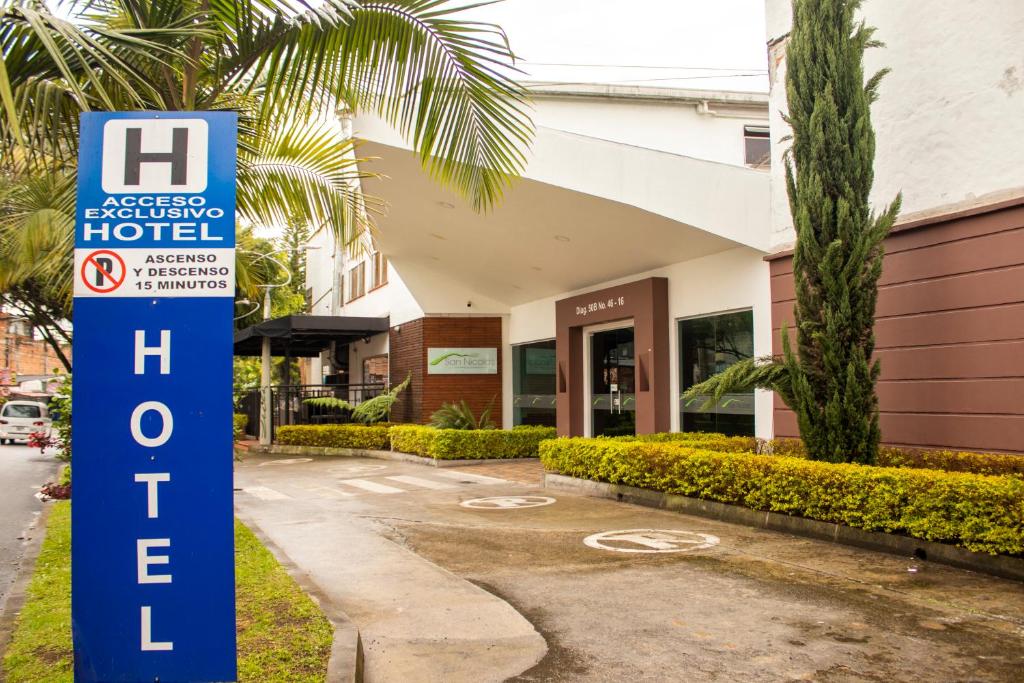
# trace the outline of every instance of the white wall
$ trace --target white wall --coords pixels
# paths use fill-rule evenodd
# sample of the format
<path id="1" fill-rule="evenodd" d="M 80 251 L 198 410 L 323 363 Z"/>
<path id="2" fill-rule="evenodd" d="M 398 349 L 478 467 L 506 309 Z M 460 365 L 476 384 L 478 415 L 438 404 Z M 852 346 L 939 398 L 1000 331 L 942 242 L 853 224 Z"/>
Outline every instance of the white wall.
<path id="1" fill-rule="evenodd" d="M 893 70 L 883 81 L 872 114 L 877 139 L 875 183 L 871 201 L 881 207 L 903 190 L 903 214 L 941 213 L 1024 193 L 1024 174 L 1021 170 L 1024 142 L 1024 4 L 1018 0 L 986 0 L 982 2 L 958 2 L 951 0 L 866 0 L 861 11 L 868 24 L 877 27 L 876 35 L 887 47 L 868 50 L 864 69 L 869 75 L 886 66 Z M 793 240 L 780 156 L 784 145 L 774 145 L 772 180 L 773 235 L 776 245 Z M 783 39 L 770 53 L 772 137 L 775 142 L 788 132 L 778 110 L 784 107 L 785 43 Z M 767 37 L 770 44 L 789 33 L 791 22 L 790 0 L 766 0 Z"/>
<path id="2" fill-rule="evenodd" d="M 671 348 L 670 353 L 671 393 L 673 399 L 672 430 L 679 430 L 678 404 L 679 384 L 677 321 L 682 318 L 752 308 L 754 320 L 754 352 L 756 356 L 769 355 L 772 347 L 771 310 L 768 265 L 763 259 L 763 253 L 745 246 L 728 251 L 611 281 L 512 307 L 509 322 L 509 344 L 516 344 L 555 338 L 555 302 L 563 298 L 649 277 L 668 277 L 668 298 Z M 772 393 L 758 391 L 755 400 L 756 435 L 768 439 L 772 434 Z M 512 406 L 512 383 L 507 381 L 504 386 L 504 404 Z"/>
<path id="3" fill-rule="evenodd" d="M 728 115 L 700 114 L 696 102 L 668 102 L 536 97 L 535 102 L 534 123 L 539 126 L 686 156 L 736 165 L 745 165 L 743 125 L 767 125 L 767 111 L 739 113 L 723 105 L 709 104 L 710 112 L 718 111 Z"/>
<path id="4" fill-rule="evenodd" d="M 363 360 L 372 357 L 389 353 L 389 333 L 382 333 L 373 336 L 368 339 L 354 342 L 349 345 L 349 372 L 350 382 L 354 384 L 363 383 Z"/>

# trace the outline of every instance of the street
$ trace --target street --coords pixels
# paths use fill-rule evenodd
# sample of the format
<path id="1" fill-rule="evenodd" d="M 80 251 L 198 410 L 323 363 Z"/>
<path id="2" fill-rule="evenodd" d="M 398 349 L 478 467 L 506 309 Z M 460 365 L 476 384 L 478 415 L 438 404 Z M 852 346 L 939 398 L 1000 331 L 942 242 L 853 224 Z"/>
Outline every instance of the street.
<path id="1" fill-rule="evenodd" d="M 5 493 L 0 498 L 0 569 L 0 608 L 6 601 L 8 592 L 16 576 L 27 538 L 26 532 L 42 509 L 42 504 L 34 495 L 41 485 L 54 479 L 58 470 L 57 462 L 52 455 L 40 455 L 39 450 L 20 444 L 10 445 L 0 445 L 0 482 Z"/>
<path id="2" fill-rule="evenodd" d="M 1024 664 L 1024 587 L 1016 583 L 919 561 L 542 488 L 539 463 L 501 463 L 445 469 L 354 458 L 247 457 L 236 468 L 236 509 L 257 525 L 361 628 L 366 652 L 366 680 L 529 681 L 689 680 L 696 681 L 858 680 L 1017 681 Z M 542 650 L 522 622 L 493 601 L 505 601 L 545 638 Z M 465 613 L 481 614 L 479 604 L 488 611 L 487 623 L 467 628 Z M 491 603 L 472 592 L 482 587 Z"/>

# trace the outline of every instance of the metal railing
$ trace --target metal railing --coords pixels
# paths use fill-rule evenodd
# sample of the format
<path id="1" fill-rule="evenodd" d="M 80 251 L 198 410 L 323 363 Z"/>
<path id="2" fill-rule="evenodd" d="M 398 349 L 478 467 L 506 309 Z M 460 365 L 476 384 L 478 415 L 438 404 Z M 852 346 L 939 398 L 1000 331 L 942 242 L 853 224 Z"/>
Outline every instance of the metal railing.
<path id="1" fill-rule="evenodd" d="M 273 439 L 277 426 L 288 425 L 317 424 L 343 424 L 351 422 L 351 410 L 311 405 L 305 402 L 308 398 L 329 397 L 340 399 L 354 406 L 366 400 L 379 396 L 387 391 L 386 383 L 365 383 L 361 384 L 315 385 L 271 385 L 271 438 Z M 239 411 L 248 415 L 247 435 L 258 437 L 260 418 L 260 390 L 254 389 L 239 400 Z"/>

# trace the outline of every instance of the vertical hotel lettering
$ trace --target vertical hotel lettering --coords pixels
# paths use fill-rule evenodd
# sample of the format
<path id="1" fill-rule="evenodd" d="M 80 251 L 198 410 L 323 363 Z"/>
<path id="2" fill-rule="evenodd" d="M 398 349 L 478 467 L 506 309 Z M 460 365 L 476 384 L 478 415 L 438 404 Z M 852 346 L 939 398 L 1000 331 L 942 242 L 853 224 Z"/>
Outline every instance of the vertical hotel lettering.
<path id="1" fill-rule="evenodd" d="M 143 448 L 158 448 L 166 444 L 173 436 L 173 416 L 169 407 L 156 399 L 139 403 L 132 413 L 130 423 L 131 436 Z M 136 543 L 137 555 L 137 584 L 170 584 L 174 581 L 172 573 L 150 574 L 150 565 L 170 565 L 170 555 L 150 553 L 151 549 L 170 549 L 171 538 L 138 538 Z M 160 330 L 160 344 L 155 347 L 146 347 L 146 335 L 144 330 L 134 330 L 134 375 L 146 374 L 146 357 L 153 354 L 159 358 L 159 375 L 171 375 L 171 330 Z M 134 474 L 134 482 L 146 484 L 146 505 L 144 514 L 147 519 L 159 519 L 159 484 L 171 482 L 171 472 L 139 472 Z M 173 651 L 173 641 L 157 641 L 153 639 L 154 618 L 152 605 L 142 604 L 139 609 L 140 637 L 140 650 L 145 651 Z M 143 434 L 142 419 L 149 411 L 157 414 L 160 419 L 159 434 L 151 437 Z"/>

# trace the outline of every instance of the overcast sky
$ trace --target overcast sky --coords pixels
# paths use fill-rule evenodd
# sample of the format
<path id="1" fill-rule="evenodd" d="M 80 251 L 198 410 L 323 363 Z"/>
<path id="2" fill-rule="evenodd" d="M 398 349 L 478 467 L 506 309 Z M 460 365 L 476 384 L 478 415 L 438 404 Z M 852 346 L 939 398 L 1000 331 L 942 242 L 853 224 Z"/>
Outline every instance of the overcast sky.
<path id="1" fill-rule="evenodd" d="M 530 80 L 569 82 L 607 82 L 687 88 L 767 91 L 764 0 L 506 0 L 472 11 L 472 17 L 502 25 Z M 602 66 L 561 66 L 565 64 Z M 723 79 L 724 74 L 738 74 Z"/>

